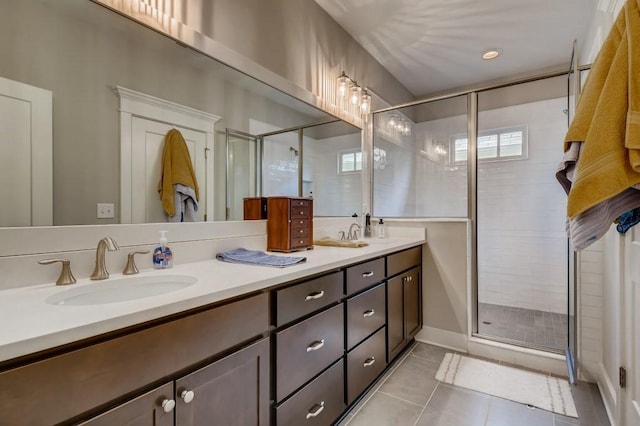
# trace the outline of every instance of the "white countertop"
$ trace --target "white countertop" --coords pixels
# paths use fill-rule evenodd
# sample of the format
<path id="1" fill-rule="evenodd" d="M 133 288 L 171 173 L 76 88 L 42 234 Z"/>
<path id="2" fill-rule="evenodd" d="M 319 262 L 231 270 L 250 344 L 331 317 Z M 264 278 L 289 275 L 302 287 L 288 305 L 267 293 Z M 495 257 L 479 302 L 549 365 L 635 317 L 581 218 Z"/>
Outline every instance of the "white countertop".
<path id="1" fill-rule="evenodd" d="M 343 248 L 315 246 L 313 250 L 294 253 L 290 256 L 306 256 L 307 262 L 284 268 L 235 264 L 211 260 L 179 265 L 167 270 L 142 270 L 139 276 L 174 275 L 188 275 L 198 278 L 197 284 L 172 292 L 129 301 L 97 305 L 79 306 L 53 305 L 46 302 L 48 297 L 67 290 L 84 286 L 98 286 L 103 282 L 126 277 L 115 273 L 106 281 L 92 281 L 84 279 L 71 286 L 58 286 L 50 284 L 0 291 L 0 361 L 7 360 L 166 316 L 280 284 L 424 243 L 424 234 L 415 237 L 393 238 L 380 240 L 368 239 L 369 245 L 361 248 Z"/>

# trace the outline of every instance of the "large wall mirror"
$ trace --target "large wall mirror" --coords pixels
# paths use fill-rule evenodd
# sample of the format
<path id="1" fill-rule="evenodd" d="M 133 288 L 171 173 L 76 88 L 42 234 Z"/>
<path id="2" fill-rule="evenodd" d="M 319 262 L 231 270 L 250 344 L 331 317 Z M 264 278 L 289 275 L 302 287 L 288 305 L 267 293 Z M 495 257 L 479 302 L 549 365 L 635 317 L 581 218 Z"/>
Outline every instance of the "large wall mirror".
<path id="1" fill-rule="evenodd" d="M 146 209 L 154 209 L 153 196 L 124 193 L 128 179 L 134 179 L 130 189 L 135 192 L 137 174 L 143 173 L 152 182 L 160 171 L 151 170 L 167 130 L 180 128 L 189 144 L 201 137 L 205 168 L 200 186 L 206 200 L 199 205 L 203 220 L 224 220 L 227 216 L 227 129 L 258 136 L 294 128 L 304 129 L 304 137 L 291 141 L 285 136 L 262 138 L 272 163 L 261 166 L 261 173 L 300 163 L 300 172 L 294 175 L 301 195 L 340 194 L 339 184 L 355 178 L 355 174 L 338 170 L 338 152 L 360 149 L 360 130 L 298 100 L 192 49 L 89 0 L 23 0 L 0 2 L 0 77 L 11 89 L 0 88 L 0 126 L 5 126 L 0 141 L 0 165 L 3 170 L 16 169 L 0 175 L 3 188 L 13 188 L 13 192 L 1 192 L 0 226 L 109 224 L 163 221 L 157 213 L 135 216 L 140 200 L 147 196 Z M 43 126 L 53 130 L 42 148 L 33 143 L 33 136 L 42 130 L 9 127 L 13 123 L 33 121 L 35 102 L 12 95 L 15 86 L 20 94 L 29 88 L 41 92 L 51 111 Z M 50 223 L 42 219 L 30 220 L 38 214 L 23 210 L 35 199 L 44 200 L 46 196 L 35 196 L 43 187 L 52 193 Z M 317 214 L 344 215 L 353 213 L 354 206 L 331 202 L 331 209 Z M 316 158 L 327 153 L 319 144 L 331 145 L 333 154 L 324 161 L 330 168 L 318 168 Z M 140 139 L 130 147 L 123 145 L 123 131 L 129 131 Z M 182 119 L 165 119 L 165 109 L 181 115 Z M 349 193 L 348 201 L 360 201 L 361 194 Z M 133 219 L 121 213 L 127 201 Z M 113 218 L 97 218 L 99 213 L 110 216 L 109 205 L 113 205 Z M 283 144 L 284 149 L 269 150 L 267 144 Z M 307 151 L 309 157 L 298 163 L 297 155 Z M 130 129 L 123 125 L 123 116 L 130 117 Z M 42 157 L 51 156 L 49 172 Z M 236 172 L 245 166 L 235 163 Z M 245 167 L 257 167 L 254 160 Z M 32 156 L 24 160 L 19 157 L 28 154 Z M 349 183 L 352 192 L 358 189 Z"/>

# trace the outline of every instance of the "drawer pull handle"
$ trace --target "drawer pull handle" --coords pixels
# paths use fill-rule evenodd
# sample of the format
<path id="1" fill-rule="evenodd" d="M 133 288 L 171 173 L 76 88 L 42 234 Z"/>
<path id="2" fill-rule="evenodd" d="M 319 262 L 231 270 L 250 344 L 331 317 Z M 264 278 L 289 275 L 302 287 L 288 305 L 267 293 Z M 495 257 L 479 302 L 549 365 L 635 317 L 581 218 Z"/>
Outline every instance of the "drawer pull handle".
<path id="1" fill-rule="evenodd" d="M 324 409 L 325 403 L 326 402 L 322 401 L 320 403 L 316 404 L 315 403 L 307 413 L 306 415 L 306 419 L 311 419 L 309 418 L 317 417 Z"/>
<path id="2" fill-rule="evenodd" d="M 373 309 L 369 309 L 371 310 L 368 310 L 363 313 L 363 317 L 370 317 L 374 315 L 375 314 L 375 310 Z"/>
<path id="3" fill-rule="evenodd" d="M 373 271 L 368 271 L 370 272 L 366 272 L 362 273 L 362 277 L 365 278 L 371 277 L 375 274 L 374 273 Z"/>
<path id="4" fill-rule="evenodd" d="M 311 293 L 305 297 L 305 301 L 307 301 L 319 299 L 323 297 L 325 293 L 323 292 L 325 291 L 318 291 Z"/>
<path id="5" fill-rule="evenodd" d="M 368 367 L 374 364 L 375 362 L 375 357 L 370 357 L 365 360 L 363 364 L 364 367 Z"/>
<path id="6" fill-rule="evenodd" d="M 166 413 L 170 413 L 175 407 L 176 403 L 175 404 L 175 400 L 171 399 L 164 399 L 161 404 L 162 407 L 164 412 Z"/>
<path id="7" fill-rule="evenodd" d="M 180 395 L 180 396 L 186 404 L 190 403 L 194 398 L 194 392 L 192 391 L 183 390 Z"/>
<path id="8" fill-rule="evenodd" d="M 320 349 L 324 346 L 326 340 L 322 339 L 321 340 L 312 342 L 306 349 L 307 352 L 316 351 Z"/>

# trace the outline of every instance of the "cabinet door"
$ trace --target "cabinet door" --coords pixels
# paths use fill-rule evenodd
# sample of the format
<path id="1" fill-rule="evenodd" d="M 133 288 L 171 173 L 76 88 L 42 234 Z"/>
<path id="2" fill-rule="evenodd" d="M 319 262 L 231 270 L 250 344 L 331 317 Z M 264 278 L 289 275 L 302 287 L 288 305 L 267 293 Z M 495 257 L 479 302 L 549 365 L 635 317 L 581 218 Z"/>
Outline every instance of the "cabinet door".
<path id="1" fill-rule="evenodd" d="M 404 287 L 403 292 L 405 315 L 405 340 L 413 337 L 421 328 L 422 323 L 421 318 L 421 298 L 420 272 L 419 268 L 415 268 L 404 274 Z"/>
<path id="2" fill-rule="evenodd" d="M 404 340 L 403 286 L 404 280 L 404 276 L 398 276 L 387 281 L 387 321 L 388 343 L 387 362 L 391 362 L 400 351 Z"/>
<path id="3" fill-rule="evenodd" d="M 268 425 L 269 421 L 269 339 L 264 339 L 176 381 L 176 426 L 205 425 L 243 426 L 248 425 Z"/>
<path id="4" fill-rule="evenodd" d="M 119 406 L 88 421 L 80 424 L 88 426 L 110 426 L 114 425 L 131 426 L 169 426 L 173 425 L 173 409 L 175 406 L 175 401 L 173 398 L 173 382 L 164 385 Z"/>
<path id="5" fill-rule="evenodd" d="M 421 314 L 421 297 L 420 268 L 416 267 L 387 281 L 388 339 L 388 362 L 392 361 L 405 346 L 405 345 L 420 329 L 422 325 Z"/>

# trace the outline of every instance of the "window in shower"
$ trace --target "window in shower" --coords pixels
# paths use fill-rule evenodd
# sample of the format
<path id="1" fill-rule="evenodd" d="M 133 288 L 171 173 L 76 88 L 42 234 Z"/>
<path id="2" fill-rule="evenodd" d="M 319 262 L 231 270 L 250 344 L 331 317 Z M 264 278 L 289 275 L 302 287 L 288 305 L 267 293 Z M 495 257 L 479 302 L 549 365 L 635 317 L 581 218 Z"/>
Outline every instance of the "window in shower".
<path id="1" fill-rule="evenodd" d="M 527 155 L 527 126 L 516 126 L 502 129 L 493 129 L 479 132 L 477 140 L 477 155 L 478 161 L 490 161 L 503 160 L 524 159 Z M 452 137 L 451 148 L 454 163 L 461 163 L 467 161 L 468 140 L 465 134 Z"/>
<path id="2" fill-rule="evenodd" d="M 338 173 L 341 174 L 359 172 L 362 170 L 362 153 L 360 149 L 353 149 L 349 150 L 343 150 L 339 151 L 338 156 Z"/>
<path id="3" fill-rule="evenodd" d="M 562 76 L 481 92 L 478 97 L 477 226 L 478 289 L 477 330 L 481 336 L 563 353 L 567 345 L 567 301 L 568 259 L 565 226 L 565 195 L 555 178 L 555 172 L 562 153 L 562 147 L 566 128 L 566 77 Z M 515 158 L 519 161 L 497 161 Z"/>

